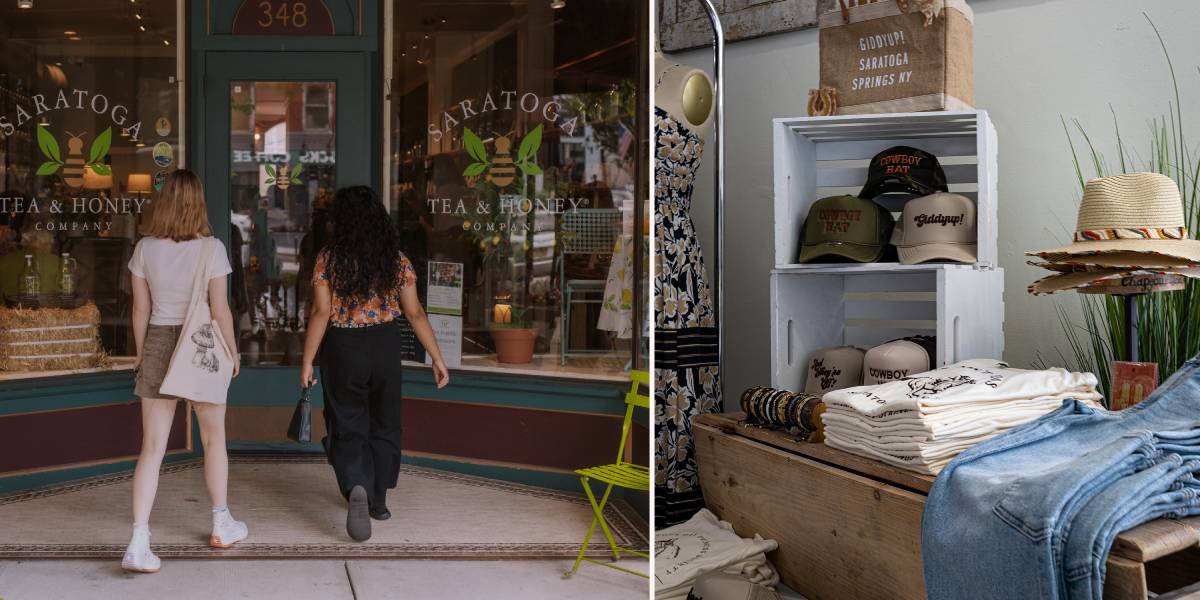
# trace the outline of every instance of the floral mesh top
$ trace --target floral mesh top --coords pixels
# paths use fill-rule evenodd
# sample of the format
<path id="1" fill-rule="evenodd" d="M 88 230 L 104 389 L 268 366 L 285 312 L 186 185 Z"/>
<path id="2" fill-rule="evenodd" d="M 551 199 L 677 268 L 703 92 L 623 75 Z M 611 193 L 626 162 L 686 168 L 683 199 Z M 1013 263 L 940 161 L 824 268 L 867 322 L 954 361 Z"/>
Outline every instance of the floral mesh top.
<path id="1" fill-rule="evenodd" d="M 409 259 L 401 253 L 401 273 L 400 284 L 385 297 L 373 296 L 365 301 L 343 297 L 335 291 L 332 294 L 332 314 L 329 321 L 332 326 L 353 328 L 370 326 L 389 322 L 403 316 L 400 299 L 401 291 L 406 287 L 416 285 L 416 273 Z M 312 281 L 313 287 L 329 287 L 329 277 L 326 267 L 326 252 L 321 252 L 315 263 Z"/>

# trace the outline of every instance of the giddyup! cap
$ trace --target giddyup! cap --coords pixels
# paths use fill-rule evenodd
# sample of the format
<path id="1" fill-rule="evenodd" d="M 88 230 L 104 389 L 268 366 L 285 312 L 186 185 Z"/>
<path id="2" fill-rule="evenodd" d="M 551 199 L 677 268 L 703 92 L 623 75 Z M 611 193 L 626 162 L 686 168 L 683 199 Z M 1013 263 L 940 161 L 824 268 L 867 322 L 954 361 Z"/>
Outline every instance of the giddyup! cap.
<path id="1" fill-rule="evenodd" d="M 861 198 L 872 199 L 886 194 L 923 195 L 948 191 L 946 175 L 935 156 L 923 150 L 906 146 L 896 146 L 885 150 L 874 156 L 869 164 L 867 181 L 859 195 Z"/>
<path id="2" fill-rule="evenodd" d="M 814 202 L 810 209 L 802 230 L 803 240 L 797 262 L 807 263 L 823 257 L 839 257 L 859 262 L 875 262 L 883 258 L 894 224 L 894 218 L 886 209 L 870 200 L 847 195 L 823 198 Z"/>
<path id="3" fill-rule="evenodd" d="M 977 232 L 976 205 L 972 200 L 957 194 L 940 192 L 907 201 L 902 210 L 902 214 L 893 233 L 892 242 L 896 245 L 900 263 L 905 264 L 917 264 L 929 261 L 940 260 L 974 263 L 977 259 Z"/>
<path id="4" fill-rule="evenodd" d="M 861 385 L 864 350 L 850 346 L 841 346 L 817 351 L 809 358 L 808 374 L 805 384 L 804 393 L 820 395 L 839 389 Z"/>

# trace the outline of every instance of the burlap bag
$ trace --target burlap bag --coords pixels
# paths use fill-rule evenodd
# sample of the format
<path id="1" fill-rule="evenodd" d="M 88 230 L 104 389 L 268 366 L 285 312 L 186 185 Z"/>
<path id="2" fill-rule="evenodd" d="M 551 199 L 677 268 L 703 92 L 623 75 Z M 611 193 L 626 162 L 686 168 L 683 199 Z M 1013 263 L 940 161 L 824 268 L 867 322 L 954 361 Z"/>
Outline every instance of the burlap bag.
<path id="1" fill-rule="evenodd" d="M 964 0 L 880 0 L 869 3 L 859 0 L 841 0 L 839 8 L 820 17 L 820 86 L 836 90 L 837 115 L 970 109 L 973 105 L 973 12 Z"/>

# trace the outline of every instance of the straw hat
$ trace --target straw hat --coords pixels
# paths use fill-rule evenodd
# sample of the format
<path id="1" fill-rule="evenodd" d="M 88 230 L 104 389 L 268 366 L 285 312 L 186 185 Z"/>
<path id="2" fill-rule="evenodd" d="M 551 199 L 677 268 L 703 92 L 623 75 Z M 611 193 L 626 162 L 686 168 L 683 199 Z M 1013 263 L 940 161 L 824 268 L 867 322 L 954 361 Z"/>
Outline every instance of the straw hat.
<path id="1" fill-rule="evenodd" d="M 1147 270 L 1167 268 L 1184 268 L 1200 266 L 1194 261 L 1173 257 L 1149 255 L 1138 252 L 1120 251 L 1107 253 L 1075 256 L 1064 254 L 1044 255 L 1045 261 L 1037 260 L 1026 261 L 1028 265 L 1058 272 L 1071 272 L 1102 269 L 1121 268 L 1128 270 Z"/>
<path id="2" fill-rule="evenodd" d="M 1104 293 L 1114 293 L 1108 290 L 1119 288 L 1146 288 L 1141 291 L 1165 291 L 1183 288 L 1184 277 L 1195 278 L 1200 277 L 1200 269 L 1192 268 L 1168 268 L 1149 270 L 1113 268 L 1111 269 L 1091 269 L 1073 272 L 1057 273 L 1038 280 L 1028 286 L 1028 293 L 1036 295 L 1051 294 L 1059 291 L 1074 290 L 1081 292 Z"/>
<path id="3" fill-rule="evenodd" d="M 1116 252 L 1134 252 L 1180 259 L 1200 263 L 1200 242 L 1189 239 L 1178 189 L 1174 181 L 1164 175 L 1153 173 L 1130 173 L 1089 180 L 1086 184 L 1078 215 L 1074 243 L 1068 246 L 1026 253 L 1048 260 Z"/>

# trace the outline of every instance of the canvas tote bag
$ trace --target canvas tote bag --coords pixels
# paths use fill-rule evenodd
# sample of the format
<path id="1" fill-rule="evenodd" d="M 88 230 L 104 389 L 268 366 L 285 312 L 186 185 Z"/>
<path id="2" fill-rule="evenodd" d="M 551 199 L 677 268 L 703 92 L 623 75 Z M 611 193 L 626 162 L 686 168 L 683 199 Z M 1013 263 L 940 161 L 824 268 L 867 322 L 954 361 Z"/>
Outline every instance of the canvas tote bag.
<path id="1" fill-rule="evenodd" d="M 819 16 L 820 93 L 833 95 L 837 115 L 944 110 L 969 110 L 973 104 L 973 12 L 965 0 L 836 0 L 835 10 Z"/>
<path id="2" fill-rule="evenodd" d="M 209 265 L 215 242 L 214 238 L 205 238 L 200 252 L 201 258 L 193 282 L 189 306 L 178 341 L 160 389 L 162 393 L 195 401 L 225 404 L 233 370 L 233 354 L 213 317 L 208 301 Z"/>

